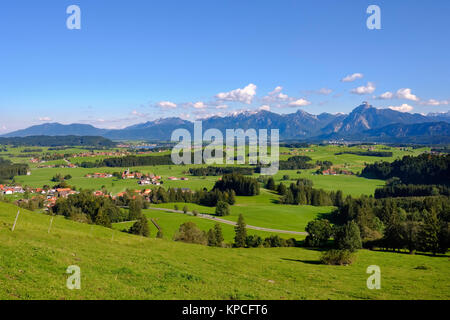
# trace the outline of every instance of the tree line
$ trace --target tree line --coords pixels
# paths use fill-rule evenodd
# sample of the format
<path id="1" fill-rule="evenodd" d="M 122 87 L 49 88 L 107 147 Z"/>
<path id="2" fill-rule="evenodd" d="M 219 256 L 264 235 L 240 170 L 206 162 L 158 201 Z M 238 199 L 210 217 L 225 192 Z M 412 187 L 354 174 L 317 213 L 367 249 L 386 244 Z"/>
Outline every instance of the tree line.
<path id="1" fill-rule="evenodd" d="M 258 181 L 255 179 L 250 177 L 246 177 L 240 174 L 234 173 L 230 173 L 232 174 L 227 174 L 223 175 L 222 179 L 216 182 L 212 190 L 219 190 L 223 192 L 227 190 L 233 190 L 237 196 L 254 196 L 260 194 L 260 187 Z"/>
<path id="2" fill-rule="evenodd" d="M 389 151 L 342 151 L 344 152 L 335 153 L 335 155 L 351 154 L 355 155 L 364 156 L 385 157 L 391 157 L 393 156 L 393 152 Z"/>
<path id="3" fill-rule="evenodd" d="M 382 198 L 386 198 L 390 197 L 394 198 L 399 197 L 415 197 L 436 196 L 441 195 L 450 196 L 450 187 L 443 185 L 417 185 L 411 184 L 407 185 L 403 184 L 395 184 L 397 185 L 385 186 L 382 188 L 377 188 L 375 191 L 375 198 L 379 199 Z"/>
<path id="4" fill-rule="evenodd" d="M 425 251 L 435 253 L 445 253 L 448 249 L 450 238 L 450 198 L 446 196 L 414 197 L 404 198 L 390 198 L 376 199 L 372 197 L 363 196 L 359 198 L 348 196 L 341 207 L 334 213 L 335 223 L 341 224 L 353 221 L 358 225 L 363 243 L 367 247 L 378 247 L 395 250 L 408 249 L 412 254 L 416 251 Z"/>
<path id="5" fill-rule="evenodd" d="M 424 185 L 422 184 L 446 185 L 450 185 L 450 155 L 439 155 L 423 154 L 416 157 L 410 156 L 406 156 L 391 163 L 387 162 L 378 162 L 366 165 L 361 174 L 362 177 L 386 180 L 395 177 L 399 178 L 403 184 L 411 184 Z"/>
<path id="6" fill-rule="evenodd" d="M 6 145 L 23 146 L 48 146 L 52 147 L 61 146 L 81 146 L 104 147 L 113 147 L 117 144 L 110 140 L 103 137 L 97 136 L 79 136 L 69 135 L 67 136 L 39 136 L 17 137 L 5 138 L 7 137 L 0 137 L 0 144 Z"/>
<path id="7" fill-rule="evenodd" d="M 234 173 L 244 175 L 251 175 L 253 174 L 255 169 L 254 168 L 246 167 L 217 167 L 210 166 L 206 167 L 196 168 L 191 168 L 189 169 L 189 173 L 194 176 L 220 176 L 226 174 Z"/>
<path id="8" fill-rule="evenodd" d="M 21 175 L 26 175 L 29 170 L 29 166 L 26 164 L 14 164 L 10 161 L 2 158 L 0 158 L 0 181 L 5 180 L 9 180 L 14 178 L 14 176 Z"/>
<path id="9" fill-rule="evenodd" d="M 306 179 L 298 179 L 295 183 L 291 183 L 289 187 L 287 187 L 281 182 L 276 188 L 272 177 L 269 179 L 265 187 L 270 190 L 276 190 L 281 197 L 280 202 L 283 204 L 304 205 L 321 206 L 341 206 L 344 200 L 342 190 L 328 192 L 322 189 L 314 189 L 312 180 Z"/>

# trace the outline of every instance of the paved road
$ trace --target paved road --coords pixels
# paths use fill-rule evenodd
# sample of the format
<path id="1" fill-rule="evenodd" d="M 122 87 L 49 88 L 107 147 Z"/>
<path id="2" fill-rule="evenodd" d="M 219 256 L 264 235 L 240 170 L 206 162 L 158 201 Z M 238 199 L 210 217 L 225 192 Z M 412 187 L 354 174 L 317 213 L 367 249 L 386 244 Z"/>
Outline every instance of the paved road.
<path id="1" fill-rule="evenodd" d="M 255 226 L 249 225 L 247 225 L 246 228 L 256 230 L 277 233 L 289 234 L 298 235 L 308 235 L 308 233 L 306 232 L 302 232 L 283 230 L 274 229 Z M 205 214 L 198 214 L 197 217 L 198 217 L 230 225 L 236 226 L 237 224 L 235 222 L 220 218 L 211 215 Z M 184 214 L 184 212 L 179 210 L 170 209 L 162 208 L 149 207 L 148 209 L 151 210 L 163 211 L 176 213 L 180 213 Z M 186 214 L 194 216 L 192 212 L 188 212 L 189 213 Z"/>

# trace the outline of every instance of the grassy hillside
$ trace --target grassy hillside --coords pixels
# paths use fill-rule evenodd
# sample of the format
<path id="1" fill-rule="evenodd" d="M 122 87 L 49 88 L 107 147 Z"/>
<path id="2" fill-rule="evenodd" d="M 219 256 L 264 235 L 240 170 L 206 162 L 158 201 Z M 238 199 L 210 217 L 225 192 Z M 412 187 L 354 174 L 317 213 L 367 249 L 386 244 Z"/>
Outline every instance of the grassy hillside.
<path id="1" fill-rule="evenodd" d="M 248 249 L 224 249 L 178 243 L 166 240 L 140 238 L 101 227 L 75 223 L 59 217 L 55 219 L 51 233 L 47 233 L 50 217 L 22 210 L 15 232 L 10 231 L 18 207 L 0 202 L 0 299 L 450 299 L 450 278 L 448 257 L 415 256 L 362 250 L 358 252 L 356 264 L 346 267 L 325 266 L 317 264 L 320 252 L 298 248 Z M 381 267 L 382 289 L 374 291 L 366 289 L 366 267 L 376 264 Z M 81 290 L 70 291 L 65 286 L 67 275 L 64 270 L 70 265 L 79 265 L 82 275 Z"/>

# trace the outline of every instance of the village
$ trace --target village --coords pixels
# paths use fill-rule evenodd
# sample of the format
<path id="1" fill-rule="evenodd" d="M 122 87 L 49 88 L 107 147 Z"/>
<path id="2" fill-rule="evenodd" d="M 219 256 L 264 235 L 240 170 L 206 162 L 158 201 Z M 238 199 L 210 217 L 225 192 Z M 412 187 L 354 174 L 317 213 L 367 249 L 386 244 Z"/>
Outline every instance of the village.
<path id="1" fill-rule="evenodd" d="M 23 187 L 19 185 L 0 185 L 0 195 L 12 196 L 15 195 L 17 200 L 15 201 L 18 205 L 27 203 L 32 200 L 42 200 L 44 210 L 48 210 L 54 206 L 59 198 L 66 198 L 71 195 L 78 194 L 78 191 L 69 186 L 60 188 L 54 187 L 52 188 L 46 185 L 40 188 Z M 108 173 L 90 173 L 85 175 L 85 178 L 92 179 L 99 179 L 116 178 L 124 180 L 129 180 L 133 179 L 137 180 L 137 184 L 141 186 L 148 185 L 159 186 L 163 184 L 162 177 L 151 173 L 142 173 L 128 169 L 122 172 Z M 122 192 L 115 195 L 104 190 L 97 190 L 93 191 L 94 196 L 99 197 L 110 197 L 115 200 L 118 197 L 122 197 L 126 194 L 131 192 L 133 197 L 140 195 L 144 200 L 148 200 L 153 189 L 144 189 L 140 190 L 137 190 Z M 169 176 L 166 180 L 175 181 L 179 180 L 184 181 L 190 180 L 185 177 L 179 177 Z M 191 191 L 187 188 L 181 188 L 182 192 Z"/>

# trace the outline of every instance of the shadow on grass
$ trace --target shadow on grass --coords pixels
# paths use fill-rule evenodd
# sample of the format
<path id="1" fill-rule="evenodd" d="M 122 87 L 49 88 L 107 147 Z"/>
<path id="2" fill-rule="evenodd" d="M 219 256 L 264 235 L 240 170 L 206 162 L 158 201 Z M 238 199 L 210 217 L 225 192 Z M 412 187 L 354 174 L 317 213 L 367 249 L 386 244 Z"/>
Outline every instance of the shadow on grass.
<path id="1" fill-rule="evenodd" d="M 303 260 L 295 259 L 285 258 L 281 258 L 281 260 L 288 261 L 298 262 L 307 264 L 318 265 L 323 264 L 319 261 L 317 260 Z"/>

